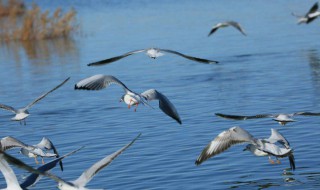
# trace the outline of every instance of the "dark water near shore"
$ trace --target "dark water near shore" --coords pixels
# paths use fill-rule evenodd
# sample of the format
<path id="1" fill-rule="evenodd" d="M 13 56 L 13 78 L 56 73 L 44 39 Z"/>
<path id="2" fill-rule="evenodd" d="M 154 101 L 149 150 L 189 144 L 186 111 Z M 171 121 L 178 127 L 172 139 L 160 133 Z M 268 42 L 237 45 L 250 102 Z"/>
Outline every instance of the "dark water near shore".
<path id="1" fill-rule="evenodd" d="M 103 170 L 88 184 L 87 188 L 122 189 L 289 189 L 320 189 L 320 150 L 319 129 L 320 117 L 296 117 L 297 121 L 283 127 L 269 119 L 238 121 L 225 120 L 214 116 L 216 112 L 248 115 L 266 113 L 290 113 L 302 111 L 320 112 L 320 51 L 319 47 L 320 20 L 316 20 L 309 25 L 298 25 L 291 12 L 303 14 L 311 7 L 314 1 L 221 1 L 142 1 L 72 1 L 34 1 L 45 9 L 54 9 L 59 6 L 67 9 L 72 6 L 77 10 L 81 32 L 72 38 L 28 43 L 14 42 L 0 45 L 0 103 L 6 104 L 19 108 L 26 105 L 42 93 L 50 89 L 69 76 L 72 77 L 69 82 L 30 109 L 31 114 L 27 120 L 27 126 L 20 126 L 18 122 L 11 122 L 12 113 L 0 110 L 1 138 L 9 135 L 17 138 L 26 143 L 36 144 L 44 135 L 52 140 L 62 155 L 85 144 L 86 148 L 64 160 L 65 170 L 62 174 L 57 167 L 53 173 L 69 180 L 76 179 L 84 170 L 103 157 L 114 152 L 132 140 L 138 133 L 142 133 L 141 138 L 109 166 Z M 238 145 L 196 167 L 194 162 L 202 150 L 218 133 L 236 125 L 245 128 L 257 137 L 269 137 L 271 128 L 277 128 L 290 142 L 295 152 L 297 171 L 290 172 L 288 159 L 282 159 L 281 165 L 271 165 L 266 157 L 256 157 L 242 150 L 245 145 Z M 122 94 L 122 89 L 117 86 L 112 86 L 105 90 L 93 92 L 89 91 L 73 91 L 74 84 L 80 80 L 95 74 L 114 75 L 134 91 L 139 92 L 154 88 L 166 95 L 176 107 L 183 122 L 181 126 L 161 112 L 155 101 L 151 103 L 156 109 L 139 106 L 137 112 L 127 109 L 126 105 L 118 101 Z M 174 50 L 190 55 L 220 61 L 219 65 L 207 65 L 194 62 L 169 54 L 154 60 L 142 54 L 133 55 L 112 64 L 101 67 L 86 67 L 87 63 L 122 54 L 129 51 L 149 47 L 157 47 Z M 210 37 L 206 37 L 212 25 L 224 20 L 237 20 L 247 32 L 247 37 L 230 27 L 219 30 Z M 44 178 L 33 189 L 57 189 L 54 181 Z M 18 150 L 11 150 L 13 155 L 34 166 L 34 161 L 17 154 Z M 14 169 L 20 179 L 27 174 L 17 169 Z M 5 187 L 5 182 L 0 175 L 0 187 Z"/>

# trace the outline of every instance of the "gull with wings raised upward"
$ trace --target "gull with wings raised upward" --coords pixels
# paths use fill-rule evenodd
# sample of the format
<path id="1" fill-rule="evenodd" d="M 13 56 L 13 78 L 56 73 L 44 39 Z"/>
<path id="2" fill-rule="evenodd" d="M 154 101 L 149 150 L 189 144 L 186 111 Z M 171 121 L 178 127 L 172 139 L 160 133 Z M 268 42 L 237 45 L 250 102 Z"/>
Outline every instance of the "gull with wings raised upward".
<path id="1" fill-rule="evenodd" d="M 215 32 L 220 28 L 222 28 L 226 27 L 231 26 L 235 28 L 241 32 L 242 34 L 246 36 L 246 34 L 244 30 L 238 22 L 232 21 L 228 21 L 224 22 L 218 23 L 217 24 L 213 26 L 208 35 L 209 36 L 213 34 Z"/>
<path id="2" fill-rule="evenodd" d="M 275 162 L 271 159 L 271 155 L 277 158 L 277 163 L 279 163 L 278 158 L 288 157 L 289 159 L 291 169 L 294 170 L 295 168 L 295 164 L 294 160 L 293 151 L 289 146 L 288 142 L 276 129 L 271 129 L 271 134 L 270 138 L 266 139 L 258 139 L 253 137 L 250 133 L 243 129 L 239 127 L 234 127 L 222 132 L 212 141 L 204 148 L 202 152 L 197 159 L 195 163 L 197 165 L 199 165 L 206 160 L 219 154 L 230 148 L 233 145 L 241 143 L 248 143 L 245 149 L 251 151 L 254 155 L 259 156 L 268 156 L 271 164 Z M 279 147 L 276 143 L 280 143 Z"/>
<path id="3" fill-rule="evenodd" d="M 119 60 L 126 57 L 137 53 L 146 52 L 146 53 L 149 57 L 154 59 L 156 58 L 164 55 L 164 53 L 169 53 L 173 54 L 178 55 L 187 59 L 198 62 L 208 64 L 218 63 L 218 61 L 209 60 L 201 58 L 199 58 L 183 54 L 179 52 L 167 49 L 153 48 L 146 48 L 148 49 L 143 49 L 131 51 L 126 53 L 122 55 L 117 56 L 103 60 L 87 64 L 89 65 L 87 66 L 98 66 L 111 63 Z"/>
<path id="4" fill-rule="evenodd" d="M 320 12 L 318 10 L 318 2 L 316 2 L 304 16 L 298 15 L 297 15 L 294 13 L 292 13 L 292 15 L 297 17 L 298 18 L 298 22 L 297 23 L 299 24 L 304 23 L 308 24 L 314 20 L 318 17 L 320 16 Z"/>
<path id="5" fill-rule="evenodd" d="M 32 157 L 35 158 L 36 163 L 38 164 L 37 157 L 40 156 L 42 160 L 42 164 L 44 164 L 44 162 L 43 158 L 46 157 L 54 157 L 59 158 L 59 155 L 57 150 L 54 145 L 48 138 L 44 137 L 43 137 L 39 144 L 34 145 L 32 146 L 41 150 L 41 151 L 46 150 L 53 150 L 54 154 L 45 152 L 46 154 L 45 156 L 41 156 L 41 154 L 35 154 L 35 152 L 34 151 L 30 151 L 30 149 L 28 148 L 23 147 L 20 149 L 20 153 L 28 157 Z M 63 170 L 63 166 L 62 161 L 59 162 L 61 170 L 62 172 Z"/>
<path id="6" fill-rule="evenodd" d="M 66 80 L 65 80 L 60 84 L 51 90 L 43 94 L 36 99 L 25 107 L 20 109 L 16 109 L 10 106 L 2 104 L 0 104 L 0 108 L 13 112 L 15 114 L 17 114 L 10 120 L 16 121 L 20 121 L 20 125 L 22 120 L 23 122 L 24 120 L 24 125 L 26 125 L 26 119 L 30 114 L 28 110 L 29 109 L 35 104 L 39 101 L 45 97 L 50 93 L 54 91 L 60 87 L 67 82 L 70 78 L 69 76 Z"/>
<path id="7" fill-rule="evenodd" d="M 135 111 L 139 104 L 146 105 L 150 106 L 147 101 L 155 100 L 159 100 L 159 108 L 166 114 L 175 120 L 180 124 L 182 123 L 179 114 L 174 106 L 165 95 L 154 89 L 150 89 L 140 94 L 130 90 L 129 88 L 114 76 L 98 74 L 82 80 L 75 84 L 75 89 L 92 90 L 100 90 L 105 88 L 112 84 L 116 84 L 122 87 L 125 93 L 119 100 L 125 102 L 128 106 L 129 109 L 132 106 L 136 106 Z"/>
<path id="8" fill-rule="evenodd" d="M 58 183 L 58 188 L 62 190 L 89 190 L 89 189 L 85 187 L 87 183 L 89 183 L 96 174 L 105 167 L 109 165 L 112 161 L 128 148 L 139 138 L 141 134 L 140 134 L 128 144 L 126 145 L 122 148 L 112 154 L 105 157 L 91 166 L 91 167 L 84 171 L 76 180 L 72 181 L 67 181 L 55 175 L 50 173 L 37 170 L 14 158 L 5 156 L 6 161 L 30 172 L 42 175 L 44 175 L 54 180 Z"/>
<path id="9" fill-rule="evenodd" d="M 14 148 L 21 148 L 20 152 L 26 156 L 34 158 L 36 163 L 38 164 L 38 162 L 36 158 L 39 156 L 40 157 L 43 159 L 43 157 L 59 157 L 57 150 L 54 147 L 54 154 L 52 153 L 48 153 L 42 150 L 41 146 L 37 146 L 37 145 L 33 146 L 32 145 L 28 145 L 22 142 L 17 139 L 10 136 L 9 136 L 2 138 L 0 141 L 0 148 L 3 152 L 4 151 Z M 44 145 L 44 141 L 43 139 L 38 145 L 39 145 L 40 144 Z M 60 162 L 60 165 L 62 171 L 63 169 L 62 162 Z M 51 147 L 53 150 L 53 143 Z M 49 145 L 45 145 L 45 146 L 49 147 Z"/>
<path id="10" fill-rule="evenodd" d="M 219 113 L 215 113 L 215 115 L 216 115 L 223 118 L 237 120 L 258 119 L 259 118 L 273 118 L 273 120 L 277 122 L 281 125 L 285 125 L 290 122 L 294 122 L 297 121 L 292 118 L 295 116 L 320 116 L 320 113 L 304 112 L 295 112 L 297 113 L 285 114 L 284 113 L 278 114 L 261 114 L 249 116 L 239 115 L 231 115 Z"/>

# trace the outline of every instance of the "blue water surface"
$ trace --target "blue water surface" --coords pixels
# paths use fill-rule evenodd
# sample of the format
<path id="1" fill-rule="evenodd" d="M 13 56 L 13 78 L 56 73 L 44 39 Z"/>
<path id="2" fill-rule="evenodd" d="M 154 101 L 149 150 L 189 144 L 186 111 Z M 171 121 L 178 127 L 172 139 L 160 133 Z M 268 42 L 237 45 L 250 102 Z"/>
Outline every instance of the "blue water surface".
<path id="1" fill-rule="evenodd" d="M 295 17 L 290 13 L 305 14 L 315 1 L 292 1 L 206 0 L 146 1 L 90 0 L 66 1 L 37 0 L 27 2 L 29 7 L 34 1 L 44 10 L 55 10 L 58 6 L 67 11 L 72 7 L 77 11 L 79 30 L 71 39 L 46 40 L 28 43 L 14 42 L 2 43 L 0 47 L 0 102 L 18 108 L 23 107 L 40 95 L 70 76 L 70 81 L 31 108 L 26 127 L 10 120 L 12 113 L 0 110 L 1 137 L 12 136 L 28 144 L 36 144 L 45 136 L 51 139 L 60 153 L 64 154 L 81 146 L 85 148 L 64 160 L 65 172 L 56 168 L 51 172 L 68 180 L 74 180 L 95 162 L 119 149 L 141 132 L 141 138 L 106 168 L 100 171 L 86 187 L 90 188 L 119 189 L 245 189 L 320 189 L 320 146 L 319 117 L 295 117 L 297 121 L 282 127 L 270 119 L 235 121 L 215 117 L 214 112 L 250 115 L 269 113 L 290 113 L 302 111 L 320 112 L 320 51 L 319 47 L 320 21 L 316 20 L 308 25 L 297 25 Z M 287 158 L 281 160 L 282 164 L 271 165 L 266 157 L 257 157 L 242 151 L 245 145 L 237 145 L 196 167 L 194 162 L 205 146 L 221 132 L 233 126 L 243 127 L 255 136 L 263 138 L 270 136 L 270 128 L 278 129 L 290 142 L 296 158 L 296 171 L 290 171 Z M 179 111 L 183 125 L 179 124 L 164 114 L 158 107 L 157 102 L 150 102 L 155 109 L 139 105 L 137 112 L 118 102 L 124 91 L 118 86 L 114 85 L 100 91 L 74 91 L 74 84 L 80 80 L 95 74 L 114 75 L 134 91 L 139 92 L 154 88 L 166 95 Z M 131 50 L 155 47 L 175 50 L 193 56 L 219 61 L 219 65 L 207 65 L 191 61 L 175 55 L 168 54 L 153 60 L 142 53 L 133 55 L 114 63 L 99 67 L 87 67 L 87 63 L 116 56 Z M 220 29 L 212 36 L 207 37 L 212 25 L 225 20 L 237 20 L 246 31 L 247 37 L 231 27 Z M 54 181 L 44 178 L 32 189 L 57 189 Z M 21 156 L 16 149 L 8 152 L 36 168 L 34 160 Z M 20 181 L 29 174 L 14 167 Z M 6 187 L 4 179 L 0 175 L 0 187 Z"/>

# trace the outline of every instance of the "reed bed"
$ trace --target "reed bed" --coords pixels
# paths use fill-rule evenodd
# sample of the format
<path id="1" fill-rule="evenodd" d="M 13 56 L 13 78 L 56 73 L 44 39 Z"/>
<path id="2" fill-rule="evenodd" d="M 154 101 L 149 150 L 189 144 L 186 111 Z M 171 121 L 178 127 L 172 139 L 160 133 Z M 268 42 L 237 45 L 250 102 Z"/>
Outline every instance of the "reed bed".
<path id="1" fill-rule="evenodd" d="M 74 9 L 70 9 L 68 12 L 64 13 L 61 8 L 57 8 L 52 14 L 48 10 L 44 11 L 41 10 L 40 7 L 34 4 L 29 9 L 25 6 L 23 2 L 19 0 L 8 0 L 6 1 L 0 0 L 0 41 L 21 40 L 33 40 L 50 39 L 64 37 L 70 37 L 71 35 L 78 27 L 76 23 L 76 12 Z"/>

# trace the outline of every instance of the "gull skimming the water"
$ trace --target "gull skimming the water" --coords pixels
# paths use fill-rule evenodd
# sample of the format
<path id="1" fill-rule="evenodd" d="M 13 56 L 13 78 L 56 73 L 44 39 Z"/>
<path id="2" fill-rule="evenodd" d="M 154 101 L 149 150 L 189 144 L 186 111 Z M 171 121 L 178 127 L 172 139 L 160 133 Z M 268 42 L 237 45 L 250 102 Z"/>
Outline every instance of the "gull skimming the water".
<path id="1" fill-rule="evenodd" d="M 233 145 L 241 143 L 250 143 L 246 146 L 245 150 L 250 150 L 254 155 L 259 156 L 268 156 L 271 164 L 275 161 L 271 160 L 271 156 L 275 156 L 279 164 L 278 158 L 288 157 L 289 159 L 291 169 L 294 170 L 295 166 L 294 160 L 293 151 L 289 146 L 288 141 L 278 132 L 274 129 L 271 129 L 271 135 L 269 139 L 258 139 L 253 137 L 250 133 L 243 129 L 239 127 L 233 127 L 222 132 L 212 141 L 204 148 L 202 152 L 196 160 L 195 164 L 198 165 L 210 158 L 215 156 L 230 148 Z M 279 146 L 274 143 L 279 143 Z"/>
<path id="2" fill-rule="evenodd" d="M 83 147 L 78 148 L 78 149 L 68 153 L 47 163 L 37 168 L 38 171 L 42 172 L 46 172 L 52 169 L 56 166 L 58 162 L 61 163 L 62 159 L 66 158 L 66 157 L 71 155 L 83 148 Z M 33 186 L 40 180 L 41 176 L 41 175 L 34 173 L 32 173 L 26 178 L 24 182 L 20 184 L 21 188 L 25 189 L 31 186 Z"/>
<path id="3" fill-rule="evenodd" d="M 139 134 L 136 138 L 122 148 L 112 154 L 105 157 L 99 161 L 94 164 L 89 168 L 82 173 L 80 177 L 79 176 L 76 180 L 70 181 L 66 181 L 59 177 L 53 174 L 47 172 L 43 172 L 32 168 L 19 160 L 9 156 L 5 156 L 4 159 L 12 164 L 16 165 L 16 166 L 26 170 L 30 172 L 42 175 L 44 175 L 54 180 L 58 183 L 58 188 L 62 190 L 90 190 L 85 187 L 87 183 L 89 183 L 96 174 L 105 167 L 107 166 L 117 157 L 124 151 L 128 148 L 139 138 L 141 134 Z M 4 160 L 2 159 L 0 158 L 0 160 Z"/>
<path id="4" fill-rule="evenodd" d="M 222 22 L 217 24 L 214 26 L 213 27 L 210 31 L 208 35 L 209 36 L 213 34 L 215 32 L 220 28 L 229 27 L 227 26 L 232 26 L 238 30 L 244 35 L 246 36 L 246 34 L 244 30 L 239 23 L 238 23 L 234 21 L 225 21 L 227 22 Z"/>
<path id="5" fill-rule="evenodd" d="M 59 157 L 59 156 L 56 150 L 54 150 L 55 154 L 44 152 L 40 147 L 28 145 L 22 142 L 15 138 L 9 136 L 2 138 L 0 141 L 0 147 L 1 151 L 5 151 L 14 148 L 21 148 L 20 152 L 26 156 L 34 158 L 36 163 L 38 163 L 37 159 L 36 159 L 38 156 L 42 158 L 43 160 L 43 157 Z M 62 162 L 60 162 L 60 165 L 62 171 L 63 169 Z M 43 142 L 43 141 L 44 140 L 40 141 Z"/>
<path id="6" fill-rule="evenodd" d="M 98 74 L 84 79 L 80 81 L 75 85 L 75 89 L 94 90 L 100 90 L 105 88 L 112 84 L 116 84 L 120 86 L 124 89 L 125 93 L 121 98 L 120 102 L 121 101 L 125 102 L 128 106 L 129 109 L 132 106 L 136 106 L 135 112 L 139 104 L 151 106 L 146 101 L 157 100 L 159 101 L 159 108 L 166 114 L 177 121 L 180 125 L 182 123 L 179 115 L 176 109 L 166 96 L 154 89 L 150 89 L 140 94 L 132 91 L 124 84 L 114 76 Z"/>
<path id="7" fill-rule="evenodd" d="M 154 48 L 146 48 L 148 49 L 143 49 L 139 50 L 131 51 L 119 56 L 114 57 L 99 61 L 87 64 L 89 65 L 87 66 L 98 66 L 111 63 L 119 60 L 126 57 L 137 53 L 146 52 L 146 53 L 149 57 L 154 59 L 156 58 L 164 55 L 164 53 L 171 53 L 177 55 L 178 55 L 187 59 L 198 62 L 207 64 L 218 63 L 218 61 L 209 60 L 200 58 L 194 57 L 187 55 L 181 53 L 176 51 L 166 49 Z"/>
<path id="8" fill-rule="evenodd" d="M 295 116 L 300 116 L 298 115 L 307 116 L 320 116 L 320 113 L 304 112 L 295 112 L 297 113 L 285 114 L 262 114 L 250 116 L 236 115 L 230 115 L 219 113 L 214 114 L 216 115 L 227 119 L 240 120 L 254 119 L 263 118 L 273 118 L 273 120 L 278 122 L 281 125 L 285 125 L 290 122 L 294 122 L 297 121 L 292 118 Z"/>
<path id="9" fill-rule="evenodd" d="M 20 121 L 20 125 L 22 120 L 23 122 L 24 120 L 24 125 L 26 125 L 26 119 L 30 114 L 28 110 L 29 109 L 36 103 L 45 97 L 50 93 L 57 89 L 67 82 L 70 78 L 71 77 L 69 77 L 60 84 L 51 90 L 46 93 L 43 94 L 36 99 L 25 107 L 20 109 L 16 109 L 10 106 L 2 104 L 0 104 L 0 108 L 13 112 L 15 114 L 17 114 L 10 120 L 16 121 Z"/>
<path id="10" fill-rule="evenodd" d="M 308 24 L 314 20 L 318 17 L 320 16 L 320 12 L 318 10 L 318 2 L 316 2 L 304 16 L 298 15 L 297 15 L 294 13 L 291 14 L 299 18 L 297 23 L 299 24 L 304 23 Z"/>
<path id="11" fill-rule="evenodd" d="M 28 157 L 33 157 L 38 165 L 37 157 L 40 156 L 42 160 L 42 164 L 44 164 L 44 162 L 43 158 L 46 157 L 54 157 L 59 158 L 59 156 L 58 152 L 53 144 L 48 138 L 44 137 L 43 138 L 38 144 L 32 146 L 39 149 L 40 149 L 44 152 L 43 150 L 53 150 L 54 154 L 45 152 L 45 155 L 40 154 L 36 153 L 33 152 L 35 151 L 30 151 L 30 148 L 24 147 L 23 146 L 20 150 L 20 153 Z M 63 170 L 63 165 L 61 161 L 60 160 L 60 166 L 62 172 Z"/>

